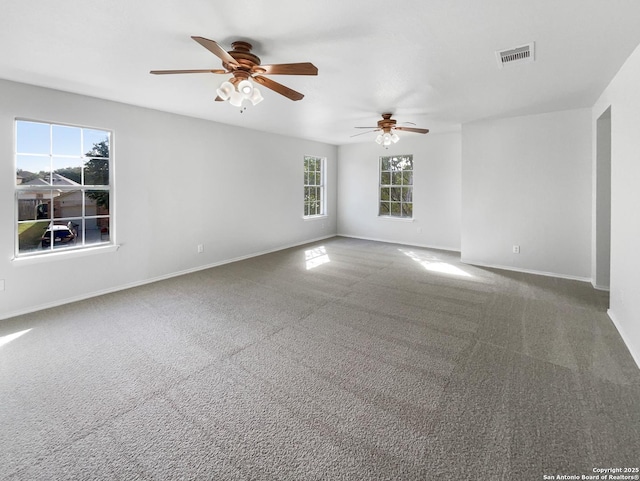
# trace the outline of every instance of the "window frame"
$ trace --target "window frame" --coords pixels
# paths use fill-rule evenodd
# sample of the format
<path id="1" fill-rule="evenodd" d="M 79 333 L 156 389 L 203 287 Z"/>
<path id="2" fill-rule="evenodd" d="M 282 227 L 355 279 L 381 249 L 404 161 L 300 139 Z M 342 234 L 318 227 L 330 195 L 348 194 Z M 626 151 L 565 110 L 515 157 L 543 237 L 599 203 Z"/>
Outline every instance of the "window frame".
<path id="1" fill-rule="evenodd" d="M 414 163 L 413 154 L 399 154 L 397 155 L 388 155 L 379 157 L 378 176 L 378 217 L 385 219 L 393 219 L 410 221 L 414 219 L 413 210 L 414 198 L 413 200 L 414 180 Z M 390 167 L 387 171 L 383 169 L 385 160 L 388 162 L 395 162 L 400 163 L 409 160 L 411 164 L 411 169 L 402 168 L 399 172 Z M 392 189 L 400 189 L 399 201 L 393 200 Z M 400 183 L 395 183 L 393 173 L 400 173 Z M 410 183 L 405 183 L 405 173 L 410 172 Z M 383 195 L 384 189 L 389 189 L 387 199 L 383 199 Z M 405 215 L 406 210 L 405 205 L 410 205 L 410 215 Z M 398 212 L 394 212 L 392 203 L 398 205 Z M 405 200 L 405 191 L 409 192 L 410 200 Z M 383 213 L 383 204 L 388 204 L 388 210 Z M 383 175 L 388 174 L 388 182 L 384 182 Z"/>
<path id="2" fill-rule="evenodd" d="M 106 128 L 16 117 L 14 121 L 14 171 L 17 175 L 14 179 L 14 260 L 19 261 L 53 258 L 63 254 L 85 255 L 91 251 L 117 250 L 114 234 L 115 205 L 114 194 L 114 179 L 113 130 Z M 21 251 L 20 238 L 20 226 L 31 222 L 47 223 L 43 235 L 54 225 L 67 224 L 76 232 L 76 238 L 72 245 L 64 245 L 49 241 L 49 246 L 44 247 L 41 241 Z M 47 184 L 25 185 L 18 181 L 18 170 L 26 170 L 23 162 L 19 160 L 20 156 L 31 158 L 42 158 L 49 163 Z M 49 139 L 41 145 L 49 148 L 46 153 L 37 148 L 30 152 L 19 151 L 21 141 L 20 126 L 22 122 L 47 126 Z M 58 153 L 54 151 L 56 129 L 74 129 L 79 136 L 78 141 L 79 153 Z M 93 161 L 105 161 L 109 176 L 101 183 L 85 184 L 87 172 L 87 164 Z M 34 212 L 33 217 L 21 218 L 20 200 L 37 200 L 39 193 L 45 201 L 41 205 L 46 206 L 46 217 L 40 217 Z M 55 184 L 54 175 L 62 176 L 56 172 L 67 167 L 73 169 L 76 163 L 79 167 L 80 183 L 64 175 L 63 184 Z M 94 149 L 101 142 L 95 141 L 90 137 L 97 132 L 100 139 L 105 133 L 108 149 L 107 156 L 99 155 L 86 155 L 90 152 L 96 153 Z M 74 197 L 74 207 L 65 207 L 71 211 L 65 215 L 56 216 L 55 211 L 62 203 L 65 196 Z M 100 205 L 99 197 L 91 196 L 106 191 L 108 198 L 106 205 Z M 98 166 L 94 173 L 94 182 L 100 182 L 100 162 L 95 162 Z M 71 165 L 55 168 L 60 160 L 68 161 Z M 34 173 L 47 172 L 46 168 Z M 86 139 L 92 146 L 84 145 Z M 72 130 L 68 130 L 73 135 L 77 134 Z M 96 209 L 91 213 L 88 208 Z M 85 148 L 92 149 L 85 153 Z M 88 138 L 84 136 L 90 131 Z M 87 235 L 91 229 L 92 235 Z"/>
<path id="3" fill-rule="evenodd" d="M 315 156 L 311 155 L 305 155 L 303 159 L 303 219 L 309 219 L 326 217 L 326 187 L 325 183 L 326 179 L 326 157 Z M 312 159 L 319 164 L 319 169 L 314 169 L 313 183 L 310 182 L 311 176 L 306 174 L 312 173 L 307 168 L 307 162 Z M 316 189 L 316 199 L 319 193 L 320 200 L 309 200 L 307 196 L 308 189 Z M 310 213 L 312 204 L 314 204 L 315 213 Z"/>

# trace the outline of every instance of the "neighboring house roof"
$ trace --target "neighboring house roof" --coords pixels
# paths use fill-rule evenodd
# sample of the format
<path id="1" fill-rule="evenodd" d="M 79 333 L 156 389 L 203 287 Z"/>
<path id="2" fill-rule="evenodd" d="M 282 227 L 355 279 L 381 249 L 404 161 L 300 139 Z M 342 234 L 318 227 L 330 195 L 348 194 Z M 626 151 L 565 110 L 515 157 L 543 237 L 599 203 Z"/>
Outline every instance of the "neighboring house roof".
<path id="1" fill-rule="evenodd" d="M 80 184 L 70 179 L 59 174 L 54 173 L 52 176 L 52 181 L 50 184 L 48 181 L 48 176 L 43 179 L 41 178 L 37 178 L 27 182 L 26 182 L 21 185 L 44 186 L 56 186 L 60 185 L 75 186 L 80 186 Z"/>

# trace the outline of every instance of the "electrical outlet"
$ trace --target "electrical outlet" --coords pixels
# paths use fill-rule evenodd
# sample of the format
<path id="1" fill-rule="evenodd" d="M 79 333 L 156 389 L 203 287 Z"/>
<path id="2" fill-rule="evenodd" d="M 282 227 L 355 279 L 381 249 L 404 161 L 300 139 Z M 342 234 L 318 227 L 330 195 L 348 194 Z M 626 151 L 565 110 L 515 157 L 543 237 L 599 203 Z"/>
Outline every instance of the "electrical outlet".
<path id="1" fill-rule="evenodd" d="M 520 252 L 520 246 L 518 245 L 514 245 L 513 248 L 513 253 L 515 254 L 519 254 Z"/>
<path id="2" fill-rule="evenodd" d="M 197 247 L 197 252 L 199 253 L 203 253 L 204 251 L 204 245 L 202 244 L 198 244 Z"/>

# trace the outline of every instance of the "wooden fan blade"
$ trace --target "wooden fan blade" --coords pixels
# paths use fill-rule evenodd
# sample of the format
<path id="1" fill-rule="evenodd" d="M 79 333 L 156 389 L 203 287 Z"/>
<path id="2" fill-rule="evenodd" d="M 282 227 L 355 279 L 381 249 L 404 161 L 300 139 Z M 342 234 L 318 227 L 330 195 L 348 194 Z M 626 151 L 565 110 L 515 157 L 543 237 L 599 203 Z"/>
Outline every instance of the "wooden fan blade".
<path id="1" fill-rule="evenodd" d="M 283 85 L 276 82 L 266 77 L 259 76 L 252 77 L 255 81 L 268 88 L 294 101 L 301 100 L 304 96 L 304 95 Z"/>
<path id="2" fill-rule="evenodd" d="M 377 127 L 373 126 L 365 127 L 357 126 L 359 127 L 355 127 L 353 128 L 362 129 L 377 129 Z"/>
<path id="3" fill-rule="evenodd" d="M 375 132 L 381 129 L 373 129 L 375 130 L 370 130 L 366 132 L 362 132 L 357 134 L 352 135 L 349 137 L 354 137 L 370 133 Z"/>
<path id="4" fill-rule="evenodd" d="M 395 130 L 398 130 L 412 132 L 423 134 L 429 133 L 429 129 L 425 129 L 409 127 L 403 127 L 399 126 L 401 127 L 395 127 Z"/>
<path id="5" fill-rule="evenodd" d="M 204 73 L 223 74 L 228 73 L 228 71 L 219 69 L 197 69 L 195 70 L 153 70 L 149 73 L 159 75 L 170 74 L 183 74 L 200 73 Z"/>
<path id="6" fill-rule="evenodd" d="M 218 95 L 215 99 L 216 102 L 221 102 L 225 100 L 220 97 Z"/>
<path id="7" fill-rule="evenodd" d="M 215 55 L 219 57 L 223 62 L 230 65 L 234 67 L 238 67 L 237 61 L 226 51 L 221 47 L 215 41 L 207 39 L 202 37 L 196 36 L 190 37 Z"/>
<path id="8" fill-rule="evenodd" d="M 312 63 L 306 62 L 304 63 L 278 64 L 256 66 L 257 70 L 261 73 L 275 75 L 318 75 L 318 69 Z"/>

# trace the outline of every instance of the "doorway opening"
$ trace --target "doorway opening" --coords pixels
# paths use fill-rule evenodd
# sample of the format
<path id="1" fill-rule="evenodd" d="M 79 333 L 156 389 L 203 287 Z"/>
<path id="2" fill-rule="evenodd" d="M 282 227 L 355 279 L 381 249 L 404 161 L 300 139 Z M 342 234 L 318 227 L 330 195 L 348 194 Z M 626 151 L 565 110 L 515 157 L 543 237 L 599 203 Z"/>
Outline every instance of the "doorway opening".
<path id="1" fill-rule="evenodd" d="M 596 120 L 596 165 L 595 208 L 596 212 L 595 219 L 595 265 L 594 288 L 605 290 L 609 290 L 610 284 L 611 225 L 611 106 Z"/>

